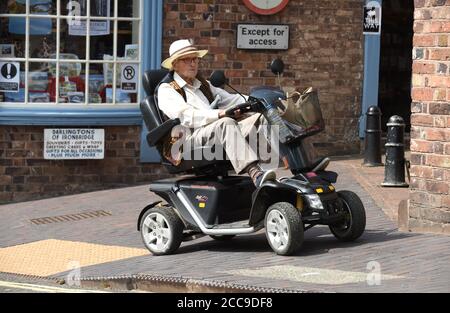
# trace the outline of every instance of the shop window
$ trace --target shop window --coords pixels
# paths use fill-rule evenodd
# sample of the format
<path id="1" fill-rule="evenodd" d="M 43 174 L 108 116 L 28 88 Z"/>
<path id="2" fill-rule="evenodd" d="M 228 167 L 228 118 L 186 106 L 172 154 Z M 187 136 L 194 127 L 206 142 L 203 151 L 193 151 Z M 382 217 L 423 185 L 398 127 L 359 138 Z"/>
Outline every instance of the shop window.
<path id="1" fill-rule="evenodd" d="M 15 106 L 25 104 L 31 107 L 56 106 L 60 108 L 77 106 L 82 107 L 101 106 L 105 107 L 128 106 L 136 106 L 140 97 L 141 47 L 143 0 L 0 0 L 0 106 Z"/>

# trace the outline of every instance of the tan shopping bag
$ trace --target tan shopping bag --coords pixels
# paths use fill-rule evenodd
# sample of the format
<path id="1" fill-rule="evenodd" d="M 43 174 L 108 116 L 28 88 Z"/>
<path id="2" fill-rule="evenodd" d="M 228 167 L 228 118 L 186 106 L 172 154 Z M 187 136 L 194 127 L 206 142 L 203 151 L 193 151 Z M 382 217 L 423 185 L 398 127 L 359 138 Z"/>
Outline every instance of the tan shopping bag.
<path id="1" fill-rule="evenodd" d="M 287 93 L 287 100 L 282 100 L 282 102 L 287 109 L 282 114 L 283 119 L 306 130 L 312 128 L 323 127 L 324 125 L 322 113 L 320 107 L 317 90 L 316 90 L 311 87 L 301 93 L 296 91 Z"/>

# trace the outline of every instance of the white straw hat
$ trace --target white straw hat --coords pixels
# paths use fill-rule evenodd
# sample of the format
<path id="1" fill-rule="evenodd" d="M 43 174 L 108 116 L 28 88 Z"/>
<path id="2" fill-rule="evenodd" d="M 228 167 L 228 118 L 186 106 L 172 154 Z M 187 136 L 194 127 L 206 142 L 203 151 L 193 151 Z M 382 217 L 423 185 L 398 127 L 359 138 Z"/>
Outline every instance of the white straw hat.
<path id="1" fill-rule="evenodd" d="M 189 40 L 184 39 L 178 40 L 172 43 L 170 47 L 169 52 L 170 57 L 163 61 L 161 65 L 165 68 L 171 70 L 173 69 L 173 62 L 177 59 L 184 56 L 193 54 L 197 54 L 198 58 L 203 58 L 208 52 L 208 50 L 198 50 Z"/>

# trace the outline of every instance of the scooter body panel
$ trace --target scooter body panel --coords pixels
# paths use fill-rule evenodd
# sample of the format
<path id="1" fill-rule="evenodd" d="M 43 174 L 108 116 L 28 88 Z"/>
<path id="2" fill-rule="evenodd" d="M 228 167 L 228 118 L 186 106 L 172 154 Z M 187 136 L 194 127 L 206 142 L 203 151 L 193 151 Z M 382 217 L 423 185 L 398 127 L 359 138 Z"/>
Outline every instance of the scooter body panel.
<path id="1" fill-rule="evenodd" d="M 201 226 L 209 228 L 222 224 L 226 224 L 244 220 L 248 220 L 252 204 L 251 197 L 255 189 L 254 185 L 249 177 L 231 176 L 219 178 L 215 177 L 199 177 L 191 176 L 157 181 L 153 182 L 150 187 L 150 191 L 154 192 L 168 202 L 176 211 L 185 224 L 191 228 L 201 229 Z M 193 214 L 197 215 L 203 225 L 199 225 L 195 220 Z"/>
<path id="2" fill-rule="evenodd" d="M 251 207 L 251 196 L 255 189 L 254 185 L 249 177 L 230 176 L 222 179 L 193 179 L 180 182 L 178 186 L 180 190 L 186 197 L 190 203 L 207 227 L 213 227 L 214 225 L 231 223 L 248 219 Z"/>

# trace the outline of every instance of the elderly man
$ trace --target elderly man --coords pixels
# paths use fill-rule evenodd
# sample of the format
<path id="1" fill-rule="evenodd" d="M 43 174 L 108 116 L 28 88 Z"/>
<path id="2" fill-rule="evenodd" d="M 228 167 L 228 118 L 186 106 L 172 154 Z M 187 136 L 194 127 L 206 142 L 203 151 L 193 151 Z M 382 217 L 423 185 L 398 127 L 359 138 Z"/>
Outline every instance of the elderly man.
<path id="1" fill-rule="evenodd" d="M 240 174 L 247 172 L 257 187 L 261 186 L 265 181 L 277 179 L 273 170 L 266 171 L 262 170 L 256 153 L 244 139 L 249 136 L 252 129 L 259 121 L 260 115 L 253 115 L 239 122 L 236 120 L 243 117 L 238 111 L 235 116 L 230 117 L 221 109 L 214 109 L 218 101 L 219 107 L 231 107 L 245 101 L 240 95 L 230 94 L 224 90 L 213 86 L 198 75 L 200 59 L 204 57 L 208 52 L 207 50 L 199 50 L 188 40 L 178 40 L 171 45 L 169 51 L 170 56 L 161 65 L 170 70 L 170 74 L 159 87 L 157 91 L 159 107 L 170 119 L 179 118 L 182 126 L 193 130 L 183 139 L 191 143 L 191 147 L 202 146 L 214 139 L 218 141 L 225 151 L 236 172 Z M 241 144 L 237 150 L 235 142 L 236 138 Z M 243 155 L 248 157 L 242 159 Z"/>

